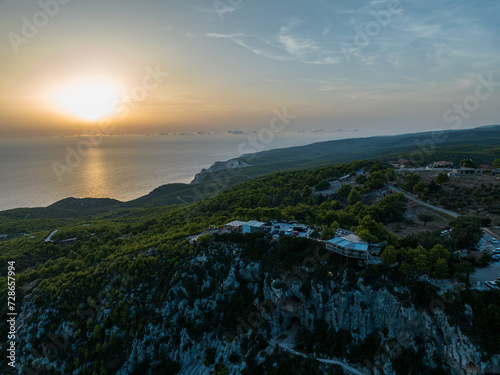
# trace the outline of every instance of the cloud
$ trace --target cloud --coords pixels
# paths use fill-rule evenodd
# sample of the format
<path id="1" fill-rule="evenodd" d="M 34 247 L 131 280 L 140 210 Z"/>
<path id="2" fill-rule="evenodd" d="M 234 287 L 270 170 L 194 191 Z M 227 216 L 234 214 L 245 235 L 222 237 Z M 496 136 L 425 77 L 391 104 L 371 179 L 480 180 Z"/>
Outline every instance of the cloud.
<path id="1" fill-rule="evenodd" d="M 301 20 L 292 17 L 284 25 L 280 27 L 279 31 L 271 35 L 248 34 L 238 33 L 229 34 L 217 33 L 206 33 L 205 36 L 211 38 L 223 38 L 228 39 L 237 44 L 260 56 L 279 61 L 297 61 L 309 64 L 336 64 L 342 61 L 342 56 L 340 51 L 333 50 L 327 46 L 322 35 L 319 35 L 315 38 L 306 35 L 305 31 L 296 29 L 305 24 Z"/>

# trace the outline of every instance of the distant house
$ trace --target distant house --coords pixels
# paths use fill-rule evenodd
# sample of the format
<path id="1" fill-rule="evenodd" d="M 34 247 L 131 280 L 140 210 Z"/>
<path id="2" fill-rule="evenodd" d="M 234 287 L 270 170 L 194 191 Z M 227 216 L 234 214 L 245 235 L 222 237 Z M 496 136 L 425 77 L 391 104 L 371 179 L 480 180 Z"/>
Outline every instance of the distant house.
<path id="1" fill-rule="evenodd" d="M 480 165 L 480 167 L 478 167 L 482 170 L 485 170 L 494 171 L 496 168 L 490 165 Z"/>
<path id="2" fill-rule="evenodd" d="M 369 259 L 369 243 L 363 240 L 358 236 L 354 234 L 346 234 L 339 237 L 336 237 L 330 240 L 324 242 L 327 249 L 341 255 L 348 257 L 360 259 Z"/>
<path id="3" fill-rule="evenodd" d="M 409 162 L 409 160 L 404 159 L 400 159 L 397 161 L 389 161 L 388 164 L 395 168 L 405 168 L 406 166 Z"/>
<path id="4" fill-rule="evenodd" d="M 432 163 L 432 167 L 435 168 L 451 168 L 454 164 L 453 162 L 445 161 L 435 161 Z"/>
<path id="5" fill-rule="evenodd" d="M 251 233 L 256 232 L 261 230 L 265 224 L 265 223 L 257 221 L 249 221 L 244 223 L 243 223 L 242 227 L 243 231 L 243 233 Z"/>
<path id="6" fill-rule="evenodd" d="M 462 167 L 458 169 L 453 169 L 453 173 L 459 175 L 466 175 L 473 174 L 477 173 L 477 169 L 473 168 Z"/>

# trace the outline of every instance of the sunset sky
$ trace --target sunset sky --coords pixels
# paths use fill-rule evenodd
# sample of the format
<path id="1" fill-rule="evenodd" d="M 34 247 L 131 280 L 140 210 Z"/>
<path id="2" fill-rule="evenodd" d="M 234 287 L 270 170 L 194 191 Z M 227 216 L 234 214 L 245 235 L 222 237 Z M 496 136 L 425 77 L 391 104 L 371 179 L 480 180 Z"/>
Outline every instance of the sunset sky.
<path id="1" fill-rule="evenodd" d="M 500 123 L 500 57 L 500 1 L 442 1 L 381 1 L 288 0 L 284 1 L 243 0 L 177 0 L 43 0 L 37 1 L 0 0 L 0 136 L 72 135 L 89 130 L 98 132 L 100 122 L 106 118 L 113 123 L 113 134 L 223 130 L 258 130 L 268 125 L 274 110 L 285 107 L 298 117 L 288 126 L 291 131 L 323 129 L 329 131 L 338 129 L 378 132 L 382 134 L 481 126 Z"/>

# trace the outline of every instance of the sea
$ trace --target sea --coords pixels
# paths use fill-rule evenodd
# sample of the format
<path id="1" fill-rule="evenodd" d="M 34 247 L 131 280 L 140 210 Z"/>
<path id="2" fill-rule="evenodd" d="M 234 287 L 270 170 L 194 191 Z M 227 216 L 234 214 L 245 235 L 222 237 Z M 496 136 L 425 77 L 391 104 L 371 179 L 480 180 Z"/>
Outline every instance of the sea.
<path id="1" fill-rule="evenodd" d="M 210 167 L 215 161 L 224 161 L 241 156 L 238 150 L 249 149 L 239 145 L 248 143 L 248 134 L 225 134 L 184 134 L 89 137 L 82 136 L 68 137 L 6 138 L 0 138 L 0 211 L 24 207 L 45 207 L 67 197 L 84 198 L 112 198 L 122 201 L 128 201 L 147 194 L 159 186 L 170 183 L 189 183 L 201 169 Z M 259 144 L 262 150 L 267 150 L 308 144 L 333 139 L 347 138 L 333 134 L 315 134 L 280 133 L 276 135 L 272 142 Z"/>

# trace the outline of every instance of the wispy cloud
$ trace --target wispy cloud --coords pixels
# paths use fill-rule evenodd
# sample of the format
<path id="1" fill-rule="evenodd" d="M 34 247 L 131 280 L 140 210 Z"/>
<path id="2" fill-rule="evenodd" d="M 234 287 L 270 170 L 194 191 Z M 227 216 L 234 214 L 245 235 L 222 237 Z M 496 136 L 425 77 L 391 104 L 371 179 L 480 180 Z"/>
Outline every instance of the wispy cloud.
<path id="1" fill-rule="evenodd" d="M 297 61 L 309 64 L 335 64 L 341 61 L 340 51 L 331 50 L 320 35 L 316 39 L 311 37 L 305 36 L 304 32 L 296 29 L 304 23 L 296 18 L 291 18 L 286 24 L 280 27 L 279 31 L 269 36 L 263 35 L 247 35 L 240 33 L 236 34 L 206 33 L 206 36 L 212 38 L 226 38 L 239 45 L 260 56 L 280 61 Z"/>

